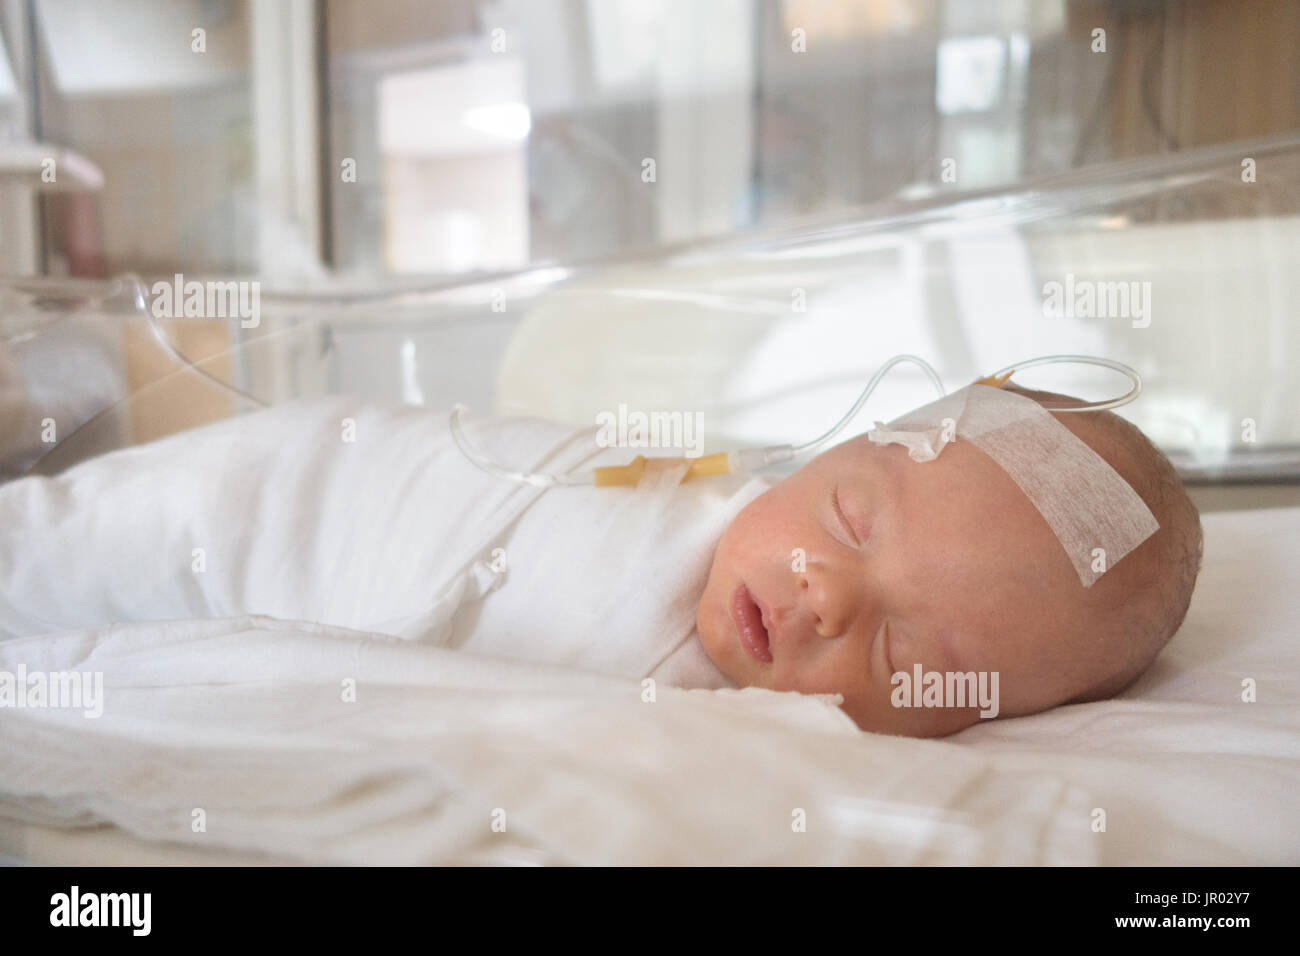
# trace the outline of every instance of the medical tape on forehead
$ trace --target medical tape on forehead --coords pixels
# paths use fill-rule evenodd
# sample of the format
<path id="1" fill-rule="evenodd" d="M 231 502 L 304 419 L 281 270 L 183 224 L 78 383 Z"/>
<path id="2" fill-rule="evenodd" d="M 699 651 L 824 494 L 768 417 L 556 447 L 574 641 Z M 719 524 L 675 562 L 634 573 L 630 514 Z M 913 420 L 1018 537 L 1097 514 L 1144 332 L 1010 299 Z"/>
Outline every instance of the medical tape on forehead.
<path id="1" fill-rule="evenodd" d="M 1089 587 L 1106 571 L 1160 528 L 1153 514 L 1136 492 L 1109 464 L 1037 402 L 1016 393 L 984 385 L 971 385 L 908 413 L 886 425 L 878 421 L 867 437 L 877 444 L 899 443 L 907 447 L 911 458 L 919 463 L 934 459 L 956 435 L 970 441 L 991 458 L 1011 477 L 1051 527 L 1085 587 Z"/>

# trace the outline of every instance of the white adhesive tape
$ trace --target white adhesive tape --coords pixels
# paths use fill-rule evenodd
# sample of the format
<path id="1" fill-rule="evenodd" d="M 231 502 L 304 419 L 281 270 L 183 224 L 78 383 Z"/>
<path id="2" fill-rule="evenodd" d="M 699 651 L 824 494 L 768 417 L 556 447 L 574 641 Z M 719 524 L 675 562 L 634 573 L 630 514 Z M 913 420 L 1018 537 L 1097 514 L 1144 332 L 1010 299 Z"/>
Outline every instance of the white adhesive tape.
<path id="1" fill-rule="evenodd" d="M 955 436 L 969 440 L 999 464 L 1027 496 L 1055 533 L 1085 587 L 1090 587 L 1103 573 L 1158 530 L 1158 522 L 1141 498 L 1110 465 L 1038 403 L 1013 391 L 973 384 L 908 413 L 886 425 L 878 421 L 867 437 L 877 444 L 897 443 L 906 446 L 913 461 L 932 461 Z"/>

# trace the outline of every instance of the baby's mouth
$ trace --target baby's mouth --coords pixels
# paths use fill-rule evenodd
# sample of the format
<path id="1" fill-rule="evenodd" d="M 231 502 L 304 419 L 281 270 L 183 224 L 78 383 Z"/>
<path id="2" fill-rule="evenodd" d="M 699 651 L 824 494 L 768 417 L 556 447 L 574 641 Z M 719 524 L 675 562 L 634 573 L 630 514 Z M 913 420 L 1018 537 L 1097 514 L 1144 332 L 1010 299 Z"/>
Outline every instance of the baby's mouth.
<path id="1" fill-rule="evenodd" d="M 740 642 L 747 652 L 758 661 L 766 663 L 773 660 L 770 648 L 770 638 L 763 621 L 762 612 L 748 588 L 742 583 L 736 589 L 733 595 L 730 608 L 732 620 L 736 627 Z"/>

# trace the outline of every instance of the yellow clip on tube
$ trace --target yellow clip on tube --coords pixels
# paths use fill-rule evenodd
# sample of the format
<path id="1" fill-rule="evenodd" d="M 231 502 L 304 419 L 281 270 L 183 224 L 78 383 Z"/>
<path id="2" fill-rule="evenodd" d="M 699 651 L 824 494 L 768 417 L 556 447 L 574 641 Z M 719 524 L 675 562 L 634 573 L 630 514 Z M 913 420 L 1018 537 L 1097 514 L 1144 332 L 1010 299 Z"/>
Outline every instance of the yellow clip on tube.
<path id="1" fill-rule="evenodd" d="M 867 401 L 884 375 L 901 361 L 914 363 L 929 377 L 940 397 L 946 395 L 936 370 L 916 355 L 905 354 L 893 357 L 877 370 L 850 409 L 828 430 L 818 437 L 799 445 L 786 444 L 743 449 L 695 458 L 638 456 L 626 465 L 598 467 L 587 471 L 559 474 L 525 472 L 509 468 L 491 460 L 475 449 L 463 432 L 461 419 L 467 408 L 458 404 L 452 410 L 449 421 L 451 433 L 459 449 L 471 463 L 493 476 L 539 487 L 593 485 L 597 487 L 636 486 L 643 480 L 648 469 L 666 468 L 686 462 L 691 462 L 682 480 L 751 472 L 768 465 L 811 454 L 841 432 Z M 1123 373 L 1132 381 L 1132 388 L 1125 394 L 1109 400 L 1065 407 L 1043 406 L 1049 413 L 1080 412 L 1115 408 L 1133 401 L 1141 392 L 1141 379 L 1133 369 L 1114 360 L 1078 355 L 1053 355 L 1022 361 L 979 379 L 974 383 L 1000 389 L 1008 383 L 1015 372 L 1043 365 L 1063 363 L 1101 366 Z"/>
<path id="2" fill-rule="evenodd" d="M 594 484 L 598 487 L 606 487 L 622 485 L 637 486 L 644 476 L 650 459 L 639 455 L 626 465 L 597 467 L 594 470 Z M 670 462 L 691 462 L 690 466 L 681 481 L 697 478 L 718 476 L 732 473 L 732 467 L 728 453 L 716 453 L 711 455 L 691 459 L 687 458 L 655 458 L 654 463 L 658 465 Z"/>

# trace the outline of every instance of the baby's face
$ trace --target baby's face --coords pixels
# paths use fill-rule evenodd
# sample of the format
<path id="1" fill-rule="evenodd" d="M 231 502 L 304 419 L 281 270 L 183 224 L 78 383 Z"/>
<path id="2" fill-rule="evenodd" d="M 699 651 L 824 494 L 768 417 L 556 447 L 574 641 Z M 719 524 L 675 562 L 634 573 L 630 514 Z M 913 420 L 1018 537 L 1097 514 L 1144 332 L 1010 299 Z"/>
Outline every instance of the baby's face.
<path id="1" fill-rule="evenodd" d="M 1082 584 L 1049 526 L 1004 470 L 974 446 L 958 439 L 931 462 L 914 463 L 900 445 L 878 446 L 861 437 L 831 449 L 747 505 L 720 540 L 696 619 L 703 644 L 715 664 L 739 685 L 844 695 L 843 709 L 865 730 L 919 736 L 948 734 L 981 720 L 978 707 L 895 707 L 891 675 L 922 665 L 922 672 L 998 672 L 999 711 L 1003 716 L 1035 712 L 1080 694 L 1102 667 L 1088 641 Z"/>

